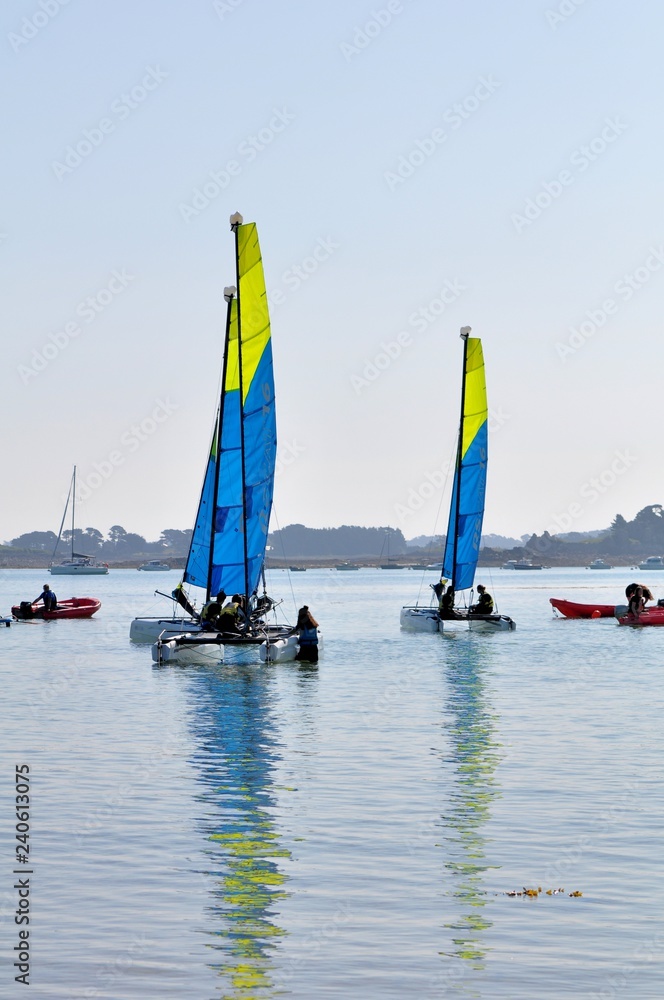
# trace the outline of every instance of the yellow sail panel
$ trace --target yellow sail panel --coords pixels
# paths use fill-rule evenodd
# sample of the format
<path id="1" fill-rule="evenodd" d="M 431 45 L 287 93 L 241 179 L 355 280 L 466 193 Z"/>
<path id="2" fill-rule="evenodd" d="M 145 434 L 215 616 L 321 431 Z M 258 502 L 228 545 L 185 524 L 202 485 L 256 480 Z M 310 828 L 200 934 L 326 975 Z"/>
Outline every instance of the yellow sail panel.
<path id="1" fill-rule="evenodd" d="M 241 316 L 243 404 L 246 400 L 254 377 L 266 347 L 270 340 L 270 325 L 267 296 L 260 247 L 255 222 L 238 226 L 238 245 L 239 297 Z"/>
<path id="2" fill-rule="evenodd" d="M 239 370 L 238 329 L 238 322 L 237 299 L 233 298 L 230 304 L 230 312 L 229 331 L 227 349 L 225 388 L 226 391 L 238 390 L 240 385 Z"/>
<path id="3" fill-rule="evenodd" d="M 487 421 L 488 415 L 484 362 L 481 342 L 479 338 L 469 338 L 467 345 L 467 356 L 465 378 L 465 389 L 462 444 L 461 457 L 464 458 L 482 425 Z"/>

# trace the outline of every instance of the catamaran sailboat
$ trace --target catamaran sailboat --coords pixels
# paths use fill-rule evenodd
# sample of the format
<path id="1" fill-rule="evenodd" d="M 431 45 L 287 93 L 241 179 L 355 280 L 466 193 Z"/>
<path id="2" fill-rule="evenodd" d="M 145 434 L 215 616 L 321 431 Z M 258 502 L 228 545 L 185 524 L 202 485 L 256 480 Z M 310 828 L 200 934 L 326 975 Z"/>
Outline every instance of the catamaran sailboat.
<path id="1" fill-rule="evenodd" d="M 276 419 L 270 324 L 261 254 L 255 223 L 244 224 L 240 214 L 231 217 L 231 228 L 235 235 L 236 286 L 224 289 L 227 311 L 224 357 L 220 397 L 198 510 L 183 578 L 171 595 L 185 614 L 153 618 L 135 618 L 129 632 L 133 642 L 154 642 L 153 657 L 157 662 L 173 659 L 183 662 L 223 660 L 225 645 L 259 645 L 285 639 L 294 659 L 297 652 L 297 639 L 289 625 L 267 623 L 267 616 L 277 604 L 265 592 L 264 562 L 273 491 L 276 456 Z M 222 591 L 227 595 L 242 595 L 246 617 L 232 636 L 201 624 L 200 615 L 184 590 L 184 584 L 197 589 L 204 595 L 203 606 Z M 262 596 L 257 595 L 260 581 L 263 585 Z"/>
<path id="2" fill-rule="evenodd" d="M 74 552 L 75 524 L 75 501 L 76 479 L 76 466 L 74 466 L 70 486 L 56 543 L 51 559 L 51 563 L 48 571 L 53 575 L 104 575 L 109 573 L 108 564 L 99 562 L 95 557 Z M 57 564 L 53 563 L 62 534 L 68 508 L 71 501 L 71 557 Z"/>
<path id="3" fill-rule="evenodd" d="M 460 335 L 464 343 L 460 425 L 454 481 L 441 579 L 433 593 L 442 593 L 443 585 L 448 584 L 453 596 L 472 588 L 479 554 L 485 499 L 488 446 L 488 412 L 483 353 L 480 339 L 470 337 L 471 327 L 463 327 Z M 442 631 L 445 623 L 468 622 L 470 629 L 486 631 L 507 630 L 517 628 L 512 618 L 498 614 L 472 614 L 465 608 L 450 609 L 449 617 L 444 617 L 438 607 L 407 606 L 401 609 L 400 622 L 404 629 L 429 632 Z"/>

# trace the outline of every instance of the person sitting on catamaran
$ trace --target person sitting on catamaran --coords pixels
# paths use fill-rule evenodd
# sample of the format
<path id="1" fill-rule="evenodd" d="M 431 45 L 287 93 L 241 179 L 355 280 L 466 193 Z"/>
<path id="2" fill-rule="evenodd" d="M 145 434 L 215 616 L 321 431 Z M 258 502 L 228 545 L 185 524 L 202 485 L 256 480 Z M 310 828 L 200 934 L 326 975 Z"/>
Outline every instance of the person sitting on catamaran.
<path id="1" fill-rule="evenodd" d="M 222 589 L 217 595 L 216 599 L 209 601 L 203 608 L 201 612 L 201 623 L 205 626 L 217 627 L 218 619 L 222 611 L 223 602 L 227 596 Z"/>
<path id="2" fill-rule="evenodd" d="M 37 604 L 41 601 L 44 606 L 44 611 L 50 612 L 56 610 L 57 606 L 57 598 L 55 593 L 50 588 L 48 584 L 44 584 L 42 593 L 31 603 Z"/>
<path id="3" fill-rule="evenodd" d="M 232 598 L 226 605 L 222 607 L 217 619 L 217 626 L 222 633 L 229 634 L 238 634 L 240 630 L 239 624 L 247 619 L 242 607 L 243 601 L 243 596 L 235 593 Z"/>
<path id="4" fill-rule="evenodd" d="M 494 611 L 494 604 L 492 596 L 486 590 L 485 585 L 479 584 L 477 588 L 478 596 L 478 600 L 476 604 L 472 605 L 469 609 L 469 614 L 476 615 L 491 615 Z"/>
<path id="5" fill-rule="evenodd" d="M 450 584 L 447 589 L 441 594 L 439 602 L 439 614 L 442 619 L 456 619 L 459 617 L 454 609 L 455 593 L 452 585 Z"/>

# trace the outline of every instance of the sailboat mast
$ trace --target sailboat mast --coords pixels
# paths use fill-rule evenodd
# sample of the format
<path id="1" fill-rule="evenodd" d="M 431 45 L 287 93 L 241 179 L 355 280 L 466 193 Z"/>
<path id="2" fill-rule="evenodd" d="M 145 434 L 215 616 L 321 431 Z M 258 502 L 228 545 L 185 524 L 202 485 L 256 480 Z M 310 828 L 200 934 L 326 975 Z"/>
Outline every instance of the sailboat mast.
<path id="1" fill-rule="evenodd" d="M 74 559 L 74 541 L 75 519 L 75 499 L 76 477 L 76 465 L 73 469 L 72 486 L 72 518 L 71 541 L 71 554 L 72 562 Z"/>
<path id="2" fill-rule="evenodd" d="M 461 489 L 461 473 L 465 407 L 466 385 L 466 371 L 468 344 L 469 335 L 471 331 L 471 327 L 463 327 L 460 332 L 460 336 L 464 342 L 462 374 L 461 406 L 456 469 L 456 491 L 454 521 L 452 570 L 452 586 L 454 590 L 458 546 L 459 520 Z"/>
<path id="3" fill-rule="evenodd" d="M 227 312 L 225 333 L 224 356 L 222 371 L 220 395 L 216 433 L 215 451 L 216 455 L 214 481 L 212 496 L 212 508 L 210 524 L 209 554 L 205 604 L 210 600 L 212 575 L 214 559 L 215 513 L 220 473 L 222 434 L 225 394 L 229 349 L 232 303 L 236 289 L 230 286 L 224 289 L 224 297 L 227 303 Z"/>
<path id="4" fill-rule="evenodd" d="M 245 440 L 243 410 L 244 404 L 243 371 L 242 354 L 242 326 L 239 253 L 239 237 L 238 230 L 243 220 L 237 212 L 231 219 L 231 227 L 235 235 L 237 298 L 237 323 L 240 417 L 241 468 L 242 508 L 242 528 L 244 572 L 244 593 L 246 604 L 246 610 L 248 611 L 250 598 L 248 576 L 247 525 L 246 496 Z"/>

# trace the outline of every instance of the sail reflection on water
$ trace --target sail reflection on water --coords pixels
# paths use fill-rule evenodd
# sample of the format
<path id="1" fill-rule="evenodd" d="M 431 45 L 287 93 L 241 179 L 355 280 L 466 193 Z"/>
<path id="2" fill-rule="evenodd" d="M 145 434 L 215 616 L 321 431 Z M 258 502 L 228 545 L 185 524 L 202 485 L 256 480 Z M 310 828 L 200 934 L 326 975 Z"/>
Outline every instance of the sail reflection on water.
<path id="1" fill-rule="evenodd" d="M 204 807 L 199 823 L 207 839 L 208 868 L 205 873 L 211 878 L 213 900 L 210 907 L 209 946 L 216 951 L 210 962 L 224 980 L 224 1000 L 261 1000 L 278 994 L 273 975 L 273 954 L 284 931 L 276 924 L 275 913 L 280 899 L 288 895 L 285 889 L 286 877 L 279 867 L 279 858 L 290 858 L 290 852 L 281 845 L 273 814 L 277 804 L 274 786 L 275 771 L 281 761 L 271 706 L 273 679 L 268 673 L 239 665 L 221 672 L 198 672 L 192 723 L 199 749 L 192 761 L 204 788 L 198 799 Z"/>
<path id="2" fill-rule="evenodd" d="M 491 902 L 486 889 L 486 873 L 494 867 L 487 862 L 487 838 L 482 829 L 490 818 L 491 804 L 501 793 L 495 772 L 502 758 L 495 734 L 497 720 L 488 700 L 486 677 L 492 651 L 485 635 L 476 641 L 448 642 L 446 674 L 448 693 L 445 727 L 449 742 L 449 762 L 453 768 L 452 784 L 446 812 L 442 816 L 445 856 L 450 886 L 448 895 L 454 900 L 455 919 L 446 925 L 452 931 L 451 944 L 443 954 L 462 960 L 474 969 L 483 968 L 487 947 L 483 942 L 483 933 L 492 926 L 487 914 L 487 906 Z M 457 990 L 463 992 L 462 984 L 458 981 Z"/>

